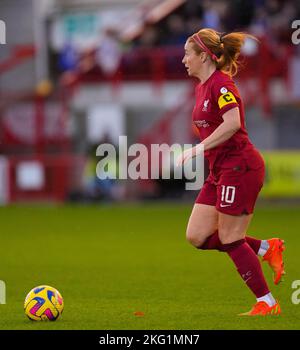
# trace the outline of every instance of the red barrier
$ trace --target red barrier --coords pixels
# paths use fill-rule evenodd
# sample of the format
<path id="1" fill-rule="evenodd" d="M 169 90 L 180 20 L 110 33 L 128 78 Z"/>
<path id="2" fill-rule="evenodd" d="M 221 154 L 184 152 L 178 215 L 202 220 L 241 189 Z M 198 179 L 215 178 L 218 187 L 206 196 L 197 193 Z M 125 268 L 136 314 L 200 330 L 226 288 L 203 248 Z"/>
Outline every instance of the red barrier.
<path id="1" fill-rule="evenodd" d="M 80 83 L 87 83 L 94 82 L 120 84 L 130 81 L 146 81 L 154 84 L 156 88 L 166 81 L 189 79 L 184 66 L 182 62 L 184 51 L 182 46 L 163 46 L 165 47 L 135 48 L 129 51 L 124 54 L 118 71 L 113 76 L 107 76 L 102 72 L 101 67 L 96 64 L 90 71 L 81 74 L 79 78 Z M 240 59 L 244 62 L 236 79 L 245 86 L 246 93 L 244 97 L 246 103 L 259 103 L 262 107 L 266 115 L 270 115 L 272 103 L 270 96 L 270 86 L 274 78 L 279 78 L 283 79 L 287 89 L 289 89 L 288 80 L 288 63 L 290 60 L 294 49 L 292 46 L 275 44 L 270 42 L 267 38 L 261 38 L 260 42 L 257 48 L 257 52 L 252 55 L 242 55 Z M 249 86 L 255 79 L 255 89 L 250 90 Z"/>
<path id="2" fill-rule="evenodd" d="M 18 65 L 29 59 L 34 57 L 35 55 L 35 47 L 32 45 L 24 45 L 22 46 L 17 46 L 12 49 L 10 57 L 1 62 L 0 63 L 0 74 L 2 74 L 12 69 Z"/>
<path id="3" fill-rule="evenodd" d="M 77 155 L 44 155 L 37 157 L 20 157 L 12 156 L 7 158 L 9 163 L 9 202 L 28 201 L 56 201 L 61 202 L 67 199 L 67 196 L 73 191 L 81 189 L 84 169 L 86 161 L 86 157 Z M 33 177 L 32 170 L 30 174 L 21 174 L 21 169 L 26 172 L 26 166 L 30 167 L 34 166 L 41 171 Z M 26 183 L 26 179 L 30 176 L 29 180 L 30 184 Z M 35 177 L 35 182 L 31 179 Z"/>

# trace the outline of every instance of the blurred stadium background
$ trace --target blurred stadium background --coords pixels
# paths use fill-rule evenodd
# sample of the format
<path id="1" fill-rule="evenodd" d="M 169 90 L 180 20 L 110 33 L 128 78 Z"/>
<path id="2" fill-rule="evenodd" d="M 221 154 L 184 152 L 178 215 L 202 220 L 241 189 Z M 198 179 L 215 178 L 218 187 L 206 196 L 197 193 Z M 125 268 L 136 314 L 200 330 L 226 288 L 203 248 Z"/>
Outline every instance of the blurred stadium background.
<path id="1" fill-rule="evenodd" d="M 300 122 L 299 113 L 300 91 L 300 45 L 293 45 L 291 38 L 293 32 L 292 21 L 300 17 L 298 1 L 261 0 L 228 1 L 160 0 L 137 1 L 131 0 L 39 0 L 1 0 L 0 5 L 1 20 L 6 23 L 6 44 L 0 47 L 0 147 L 1 157 L 0 200 L 3 204 L 23 201 L 97 201 L 108 200 L 119 201 L 150 198 L 180 198 L 187 196 L 180 181 L 97 181 L 95 171 L 97 160 L 95 153 L 96 146 L 105 141 L 118 145 L 118 135 L 127 135 L 129 144 L 139 142 L 148 146 L 152 143 L 186 143 L 197 142 L 190 121 L 194 98 L 193 91 L 195 82 L 188 78 L 182 62 L 183 46 L 188 35 L 203 27 L 212 27 L 221 32 L 243 30 L 255 34 L 261 41 L 259 45 L 251 41 L 247 42 L 243 51 L 244 68 L 236 79 L 247 107 L 247 125 L 251 138 L 258 148 L 265 151 L 268 173 L 263 197 L 300 197 Z M 21 16 L 20 5 L 24 10 Z"/>
<path id="2" fill-rule="evenodd" d="M 0 328 L 25 328 L 23 320 L 19 313 L 23 298 L 33 286 L 45 283 L 55 285 L 68 300 L 63 328 L 182 328 L 191 329 L 210 328 L 299 328 L 299 316 L 290 301 L 290 281 L 297 279 L 299 237 L 291 231 L 299 228 L 300 170 L 300 45 L 292 44 L 292 22 L 300 17 L 300 2 L 296 0 L 144 0 L 0 0 L 1 29 L 5 23 L 6 39 L 2 34 L 0 49 L 0 192 L 2 235 L 0 252 L 1 278 L 7 283 L 8 293 L 7 311 L 1 319 Z M 103 142 L 118 144 L 119 135 L 127 135 L 129 144 L 139 142 L 149 147 L 153 143 L 196 143 L 197 138 L 191 125 L 195 81 L 189 79 L 181 62 L 186 38 L 202 27 L 211 27 L 221 32 L 241 30 L 250 32 L 260 38 L 260 45 L 250 40 L 244 45 L 242 58 L 245 68 L 240 71 L 236 80 L 246 105 L 246 120 L 251 139 L 264 155 L 267 167 L 267 176 L 253 229 L 261 238 L 278 231 L 290 244 L 288 284 L 279 293 L 291 315 L 282 322 L 235 323 L 230 317 L 247 305 L 244 300 L 253 301 L 238 281 L 234 271 L 225 278 L 221 269 L 228 264 L 228 271 L 234 270 L 227 259 L 216 252 L 204 256 L 184 243 L 184 230 L 196 192 L 184 190 L 184 182 L 172 180 L 113 180 L 99 181 L 96 176 L 96 147 Z M 126 316 L 128 311 L 151 311 L 153 316 L 137 323 Z M 34 241 L 35 247 L 43 247 L 43 259 L 37 265 L 30 252 Z M 199 296 L 206 301 L 205 310 L 194 309 L 194 302 Z M 155 204 L 143 206 L 128 203 L 150 201 Z M 208 266 L 212 268 L 199 273 L 199 266 Z M 215 310 L 215 298 L 223 301 Z M 34 203 L 60 204 L 39 206 Z M 213 272 L 221 279 L 215 282 Z M 205 282 L 197 283 L 195 275 Z M 216 309 L 224 315 L 216 317 Z M 179 201 L 178 206 L 167 203 Z M 236 298 L 229 297 L 233 290 Z M 87 208 L 86 203 L 96 204 Z M 68 203 L 85 204 L 72 206 Z"/>

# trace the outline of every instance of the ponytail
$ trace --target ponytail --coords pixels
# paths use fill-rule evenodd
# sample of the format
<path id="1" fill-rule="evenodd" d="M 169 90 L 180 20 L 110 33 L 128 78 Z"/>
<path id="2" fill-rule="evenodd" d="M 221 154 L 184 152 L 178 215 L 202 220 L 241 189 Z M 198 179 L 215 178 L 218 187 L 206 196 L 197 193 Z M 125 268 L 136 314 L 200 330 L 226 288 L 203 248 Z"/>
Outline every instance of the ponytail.
<path id="1" fill-rule="evenodd" d="M 221 54 L 217 61 L 216 68 L 232 76 L 236 75 L 240 64 L 238 60 L 241 50 L 246 38 L 248 37 L 256 38 L 252 36 L 245 33 L 239 32 L 233 32 L 235 33 L 230 33 L 221 37 L 220 44 Z"/>
<path id="2" fill-rule="evenodd" d="M 203 50 L 195 41 L 194 36 L 190 37 L 188 41 L 193 41 L 195 51 L 199 54 L 204 51 L 212 53 L 211 57 L 213 62 L 216 64 L 216 68 L 231 76 L 233 76 L 237 74 L 239 66 L 239 62 L 238 60 L 241 50 L 246 38 L 257 40 L 255 37 L 249 34 L 241 32 L 233 32 L 225 35 L 217 32 L 215 30 L 206 28 L 201 30 L 196 34 L 201 40 L 204 44 L 207 50 Z"/>

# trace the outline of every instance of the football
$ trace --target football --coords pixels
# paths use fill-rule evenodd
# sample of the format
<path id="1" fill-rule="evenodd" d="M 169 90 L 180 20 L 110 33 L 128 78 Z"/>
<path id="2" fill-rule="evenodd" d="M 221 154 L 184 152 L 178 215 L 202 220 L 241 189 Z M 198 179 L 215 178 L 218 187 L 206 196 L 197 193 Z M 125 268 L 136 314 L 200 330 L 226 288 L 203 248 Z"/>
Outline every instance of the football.
<path id="1" fill-rule="evenodd" d="M 24 305 L 24 309 L 25 313 L 30 320 L 37 321 L 53 321 L 57 320 L 62 313 L 64 308 L 64 302 L 62 297 L 58 290 L 50 286 L 45 285 L 41 285 L 32 289 L 27 295 L 25 299 Z"/>

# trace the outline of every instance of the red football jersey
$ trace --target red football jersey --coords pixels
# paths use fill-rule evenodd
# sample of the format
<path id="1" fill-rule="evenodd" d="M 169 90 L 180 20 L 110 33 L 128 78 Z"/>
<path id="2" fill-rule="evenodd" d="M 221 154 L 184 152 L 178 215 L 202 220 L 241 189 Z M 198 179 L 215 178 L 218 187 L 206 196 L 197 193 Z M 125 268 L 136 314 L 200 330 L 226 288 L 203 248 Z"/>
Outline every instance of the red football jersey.
<path id="1" fill-rule="evenodd" d="M 223 166 L 232 151 L 236 155 L 240 152 L 242 153 L 253 146 L 249 139 L 245 126 L 245 118 L 244 107 L 240 96 L 238 90 L 230 76 L 217 69 L 203 84 L 199 83 L 196 87 L 196 103 L 193 112 L 193 121 L 199 132 L 202 141 L 215 131 L 214 130 L 224 121 L 222 117 L 224 113 L 233 108 L 238 107 L 241 120 L 241 127 L 233 136 L 223 143 L 216 147 L 208 151 L 205 151 L 205 157 L 208 159 L 211 169 L 215 166 Z"/>

